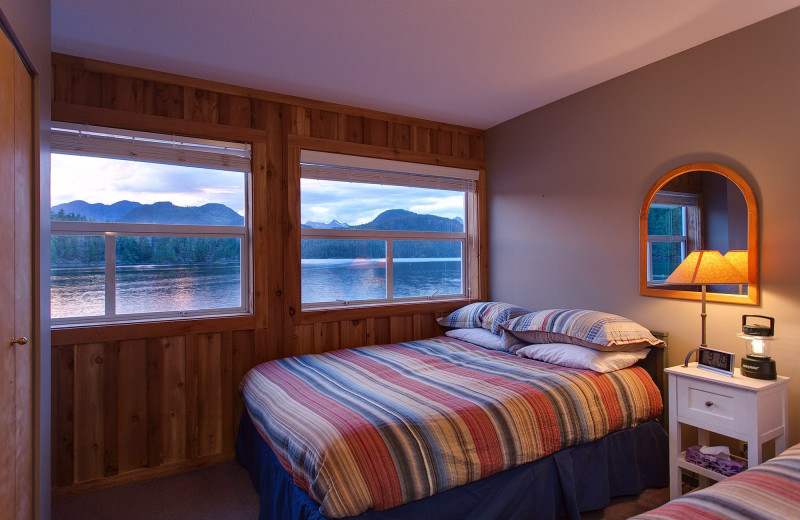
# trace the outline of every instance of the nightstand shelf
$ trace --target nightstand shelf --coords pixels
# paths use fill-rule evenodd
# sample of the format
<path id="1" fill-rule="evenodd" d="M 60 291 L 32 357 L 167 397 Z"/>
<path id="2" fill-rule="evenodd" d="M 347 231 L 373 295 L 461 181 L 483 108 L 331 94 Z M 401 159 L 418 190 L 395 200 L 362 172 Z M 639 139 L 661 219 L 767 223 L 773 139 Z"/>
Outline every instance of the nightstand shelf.
<path id="1" fill-rule="evenodd" d="M 697 428 L 700 445 L 708 445 L 711 432 L 748 442 L 748 467 L 754 467 L 762 462 L 762 444 L 774 438 L 776 454 L 786 449 L 788 404 L 787 385 L 789 378 L 780 376 L 775 380 L 768 381 L 748 378 L 741 375 L 737 368 L 732 377 L 696 368 L 696 363 L 690 363 L 688 367 L 676 366 L 665 369 L 669 379 L 669 441 L 670 463 L 670 495 L 672 500 L 681 495 L 682 469 L 686 469 L 700 475 L 702 482 L 723 480 L 725 476 L 694 464 L 685 460 L 682 443 L 681 423 Z"/>

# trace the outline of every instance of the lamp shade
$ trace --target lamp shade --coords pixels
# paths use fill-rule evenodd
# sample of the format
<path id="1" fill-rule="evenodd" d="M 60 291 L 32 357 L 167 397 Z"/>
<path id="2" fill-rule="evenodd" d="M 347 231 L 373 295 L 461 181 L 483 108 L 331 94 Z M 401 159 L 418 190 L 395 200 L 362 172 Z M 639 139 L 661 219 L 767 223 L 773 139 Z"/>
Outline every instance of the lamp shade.
<path id="1" fill-rule="evenodd" d="M 723 258 L 736 268 L 739 272 L 747 278 L 749 283 L 749 274 L 748 251 L 744 250 L 731 250 L 726 253 Z"/>
<path id="2" fill-rule="evenodd" d="M 665 281 L 666 283 L 698 285 L 725 284 L 748 284 L 748 278 L 727 261 L 719 251 L 713 250 L 698 250 L 690 253 Z"/>

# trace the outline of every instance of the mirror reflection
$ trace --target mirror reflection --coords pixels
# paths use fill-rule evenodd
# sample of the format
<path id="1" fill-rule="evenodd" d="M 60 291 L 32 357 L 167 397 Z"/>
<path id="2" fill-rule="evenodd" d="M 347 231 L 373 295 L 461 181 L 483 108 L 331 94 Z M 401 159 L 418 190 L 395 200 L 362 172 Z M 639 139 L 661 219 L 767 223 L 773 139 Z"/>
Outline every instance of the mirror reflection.
<path id="1" fill-rule="evenodd" d="M 648 193 L 640 217 L 640 294 L 678 298 L 699 299 L 700 286 L 685 286 L 663 283 L 673 270 L 694 250 L 718 250 L 750 279 L 751 283 L 744 285 L 718 285 L 706 287 L 710 294 L 735 296 L 716 300 L 737 303 L 757 303 L 757 266 L 756 229 L 757 209 L 752 190 L 738 174 L 722 166 L 711 163 L 698 163 L 676 169 L 661 178 Z"/>

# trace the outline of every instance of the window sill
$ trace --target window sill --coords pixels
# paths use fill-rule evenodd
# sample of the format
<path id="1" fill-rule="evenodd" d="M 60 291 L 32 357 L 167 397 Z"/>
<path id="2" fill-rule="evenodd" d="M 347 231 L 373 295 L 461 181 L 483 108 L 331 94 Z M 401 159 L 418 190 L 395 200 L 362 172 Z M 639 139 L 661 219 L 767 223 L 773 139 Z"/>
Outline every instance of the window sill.
<path id="1" fill-rule="evenodd" d="M 386 303 L 335 305 L 323 307 L 315 307 L 302 309 L 295 321 L 296 324 L 302 324 L 373 318 L 379 318 L 417 314 L 436 313 L 448 313 L 472 302 L 478 301 L 467 298 L 453 298 L 401 303 L 397 304 Z"/>
<path id="2" fill-rule="evenodd" d="M 136 321 L 107 323 L 95 323 L 63 325 L 55 325 L 51 327 L 51 342 L 53 346 L 96 342 L 140 339 L 189 334 L 253 329 L 255 325 L 255 316 L 251 314 L 239 314 L 239 315 L 175 318 L 153 319 Z"/>

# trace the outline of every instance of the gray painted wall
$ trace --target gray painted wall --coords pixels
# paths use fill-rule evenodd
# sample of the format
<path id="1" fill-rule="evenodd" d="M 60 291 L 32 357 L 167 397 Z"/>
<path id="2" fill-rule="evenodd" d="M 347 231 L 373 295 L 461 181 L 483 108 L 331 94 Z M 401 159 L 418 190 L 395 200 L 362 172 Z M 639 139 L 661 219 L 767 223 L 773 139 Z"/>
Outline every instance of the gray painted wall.
<path id="1" fill-rule="evenodd" d="M 712 161 L 731 167 L 750 183 L 759 202 L 761 225 L 761 303 L 760 307 L 708 303 L 708 345 L 744 356 L 744 342 L 736 337 L 743 314 L 765 314 L 776 318 L 775 356 L 780 374 L 790 375 L 790 443 L 800 441 L 800 244 L 800 9 L 794 9 L 530 112 L 488 130 L 486 142 L 490 257 L 490 298 L 538 309 L 566 307 L 591 308 L 628 316 L 648 327 L 670 332 L 669 365 L 678 364 L 700 341 L 700 303 L 640 296 L 638 289 L 638 216 L 644 196 L 660 175 L 689 162 Z"/>

